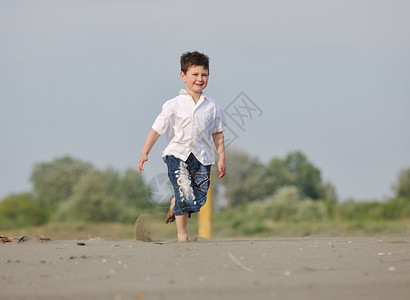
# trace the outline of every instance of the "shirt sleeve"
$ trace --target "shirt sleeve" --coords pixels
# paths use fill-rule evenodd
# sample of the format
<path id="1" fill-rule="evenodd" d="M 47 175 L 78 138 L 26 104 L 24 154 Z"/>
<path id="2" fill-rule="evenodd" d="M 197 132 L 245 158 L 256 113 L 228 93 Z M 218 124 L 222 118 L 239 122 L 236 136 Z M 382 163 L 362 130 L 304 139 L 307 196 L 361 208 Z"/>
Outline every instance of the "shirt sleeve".
<path id="1" fill-rule="evenodd" d="M 224 127 L 226 123 L 225 115 L 223 113 L 218 104 L 215 103 L 215 108 L 216 110 L 215 115 L 215 119 L 213 128 L 212 133 L 221 132 L 222 132 Z"/>
<path id="2" fill-rule="evenodd" d="M 169 127 L 169 119 L 167 111 L 167 106 L 168 105 L 164 104 L 161 112 L 157 117 L 152 126 L 152 130 L 153 129 L 161 135 L 167 131 Z"/>

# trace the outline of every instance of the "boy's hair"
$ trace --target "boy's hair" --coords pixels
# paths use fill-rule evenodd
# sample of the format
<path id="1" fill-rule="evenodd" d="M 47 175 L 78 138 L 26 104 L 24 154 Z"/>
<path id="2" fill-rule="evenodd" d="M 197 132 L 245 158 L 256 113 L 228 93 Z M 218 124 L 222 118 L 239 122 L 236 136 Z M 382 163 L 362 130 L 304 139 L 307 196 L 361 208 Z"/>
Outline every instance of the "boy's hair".
<path id="1" fill-rule="evenodd" d="M 181 55 L 180 64 L 181 62 L 181 71 L 185 73 L 186 74 L 190 66 L 202 66 L 207 70 L 209 71 L 209 57 L 206 55 L 197 51 L 193 51 L 195 52 L 186 52 Z"/>

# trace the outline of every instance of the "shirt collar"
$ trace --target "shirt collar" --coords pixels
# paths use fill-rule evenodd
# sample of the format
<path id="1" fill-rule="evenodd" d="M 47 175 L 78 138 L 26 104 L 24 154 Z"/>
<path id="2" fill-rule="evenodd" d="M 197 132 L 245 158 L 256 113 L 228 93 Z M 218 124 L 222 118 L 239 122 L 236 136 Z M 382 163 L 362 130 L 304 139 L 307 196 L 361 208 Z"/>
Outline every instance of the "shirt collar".
<path id="1" fill-rule="evenodd" d="M 186 95 L 190 96 L 188 92 L 184 89 L 181 89 L 179 94 L 182 95 Z M 206 95 L 202 92 L 200 98 L 200 100 L 203 96 L 205 101 L 205 99 L 208 99 Z"/>

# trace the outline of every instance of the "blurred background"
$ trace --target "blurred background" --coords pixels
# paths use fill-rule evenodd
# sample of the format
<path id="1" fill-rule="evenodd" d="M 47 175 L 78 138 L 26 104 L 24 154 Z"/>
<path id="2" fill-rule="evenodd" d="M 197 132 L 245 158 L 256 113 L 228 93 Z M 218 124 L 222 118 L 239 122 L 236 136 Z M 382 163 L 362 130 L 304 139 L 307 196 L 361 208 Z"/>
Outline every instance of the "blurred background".
<path id="1" fill-rule="evenodd" d="M 319 224 L 347 220 L 354 221 L 353 230 L 365 228 L 363 220 L 374 222 L 373 230 L 383 230 L 379 220 L 399 220 L 398 230 L 405 230 L 409 216 L 410 166 L 410 2 L 403 0 L 381 0 L 206 1 L 139 1 L 121 0 L 23 1 L 2 0 L 0 4 L 0 200 L 0 227 L 13 228 L 75 220 L 79 229 L 84 228 L 83 222 L 114 222 L 131 223 L 142 211 L 162 215 L 165 204 L 150 196 L 154 191 L 161 199 L 167 192 L 167 182 L 162 180 L 166 167 L 160 157 L 166 142 L 164 137 L 154 146 L 142 176 L 135 171 L 146 136 L 163 103 L 177 95 L 183 84 L 179 77 L 179 57 L 183 52 L 197 50 L 210 56 L 210 81 L 205 93 L 218 101 L 228 118 L 228 176 L 223 180 L 214 180 L 217 213 L 222 214 L 220 228 L 233 228 L 231 234 L 279 234 L 280 222 Z M 283 234 L 308 235 L 325 229 L 311 229 L 306 232 L 297 231 Z M 242 110 L 245 104 L 255 110 Z M 257 216 L 253 225 L 249 216 Z"/>

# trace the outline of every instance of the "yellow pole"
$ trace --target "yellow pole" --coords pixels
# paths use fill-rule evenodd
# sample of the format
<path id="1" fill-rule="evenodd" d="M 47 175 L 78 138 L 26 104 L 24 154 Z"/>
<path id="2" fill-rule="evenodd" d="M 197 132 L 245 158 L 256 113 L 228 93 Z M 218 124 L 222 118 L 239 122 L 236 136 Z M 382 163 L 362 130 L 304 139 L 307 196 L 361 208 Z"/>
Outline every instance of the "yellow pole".
<path id="1" fill-rule="evenodd" d="M 207 197 L 207 200 L 204 206 L 203 206 L 198 214 L 198 233 L 199 237 L 206 238 L 211 238 L 212 236 L 212 207 L 213 209 L 212 200 L 213 202 L 212 195 L 212 179 L 210 176 L 210 184 Z"/>

